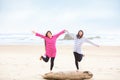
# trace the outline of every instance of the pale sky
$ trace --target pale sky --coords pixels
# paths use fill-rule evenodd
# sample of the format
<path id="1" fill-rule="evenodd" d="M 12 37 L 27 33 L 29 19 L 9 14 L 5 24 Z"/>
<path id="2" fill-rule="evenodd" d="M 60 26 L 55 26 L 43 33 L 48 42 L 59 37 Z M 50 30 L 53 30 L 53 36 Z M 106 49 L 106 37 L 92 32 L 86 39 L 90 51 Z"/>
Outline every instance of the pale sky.
<path id="1" fill-rule="evenodd" d="M 102 33 L 120 34 L 120 0 L 0 0 L 0 33 L 29 33 L 33 30 L 38 31 L 42 33 L 47 32 L 45 31 L 50 30 L 54 32 L 57 32 L 63 29 L 66 29 L 73 33 L 78 31 L 80 29 L 84 30 L 87 33 L 93 33 L 97 34 Z"/>

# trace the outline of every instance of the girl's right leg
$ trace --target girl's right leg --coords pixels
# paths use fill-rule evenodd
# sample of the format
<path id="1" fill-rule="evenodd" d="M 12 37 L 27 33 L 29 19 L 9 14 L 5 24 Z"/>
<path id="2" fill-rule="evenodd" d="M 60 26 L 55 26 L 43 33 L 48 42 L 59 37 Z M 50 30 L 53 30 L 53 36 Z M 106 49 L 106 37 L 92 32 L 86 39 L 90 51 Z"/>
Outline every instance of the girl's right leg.
<path id="1" fill-rule="evenodd" d="M 48 56 L 45 57 L 41 56 L 43 60 L 43 61 L 48 62 L 49 58 Z"/>
<path id="2" fill-rule="evenodd" d="M 73 52 L 74 53 L 75 63 L 77 70 L 79 70 L 78 58 L 78 55 L 77 54 L 79 53 Z"/>

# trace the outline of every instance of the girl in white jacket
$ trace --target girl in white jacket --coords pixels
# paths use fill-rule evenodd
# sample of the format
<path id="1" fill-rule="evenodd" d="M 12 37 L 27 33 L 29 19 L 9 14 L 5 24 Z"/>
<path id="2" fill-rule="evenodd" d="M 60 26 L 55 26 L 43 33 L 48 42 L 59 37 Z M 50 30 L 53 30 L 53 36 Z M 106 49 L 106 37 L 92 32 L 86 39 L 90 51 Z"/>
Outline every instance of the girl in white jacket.
<path id="1" fill-rule="evenodd" d="M 100 46 L 96 44 L 95 44 L 89 40 L 87 38 L 83 37 L 84 33 L 82 30 L 79 30 L 77 34 L 78 35 L 74 35 L 74 51 L 73 52 L 75 60 L 75 64 L 78 72 L 79 68 L 79 64 L 77 63 L 81 61 L 84 54 L 82 52 L 81 48 L 83 43 L 86 42 L 98 47 Z"/>

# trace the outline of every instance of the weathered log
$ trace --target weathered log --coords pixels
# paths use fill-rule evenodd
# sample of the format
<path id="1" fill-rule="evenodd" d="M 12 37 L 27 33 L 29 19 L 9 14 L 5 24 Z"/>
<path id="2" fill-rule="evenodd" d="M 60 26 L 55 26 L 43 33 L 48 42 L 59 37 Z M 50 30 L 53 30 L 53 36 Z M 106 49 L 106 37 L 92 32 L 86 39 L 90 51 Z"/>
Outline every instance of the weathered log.
<path id="1" fill-rule="evenodd" d="M 44 74 L 43 77 L 44 79 L 53 80 L 81 80 L 88 79 L 92 78 L 93 74 L 91 72 L 87 71 L 79 72 L 81 71 L 75 72 L 77 71 L 66 71 L 62 72 L 53 72 Z"/>

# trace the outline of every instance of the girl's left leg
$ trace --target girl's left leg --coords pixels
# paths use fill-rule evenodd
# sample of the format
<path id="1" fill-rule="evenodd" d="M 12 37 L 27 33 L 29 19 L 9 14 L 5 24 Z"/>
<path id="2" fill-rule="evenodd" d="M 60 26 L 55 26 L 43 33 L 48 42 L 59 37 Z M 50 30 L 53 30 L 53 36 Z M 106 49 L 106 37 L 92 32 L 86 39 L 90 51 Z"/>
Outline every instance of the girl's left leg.
<path id="1" fill-rule="evenodd" d="M 77 70 L 79 70 L 79 66 L 78 61 L 79 63 L 82 59 L 83 55 L 76 52 L 74 52 L 75 62 L 75 63 Z"/>
<path id="2" fill-rule="evenodd" d="M 52 70 L 54 65 L 54 61 L 55 57 L 52 57 L 51 59 L 50 70 L 51 72 Z"/>

